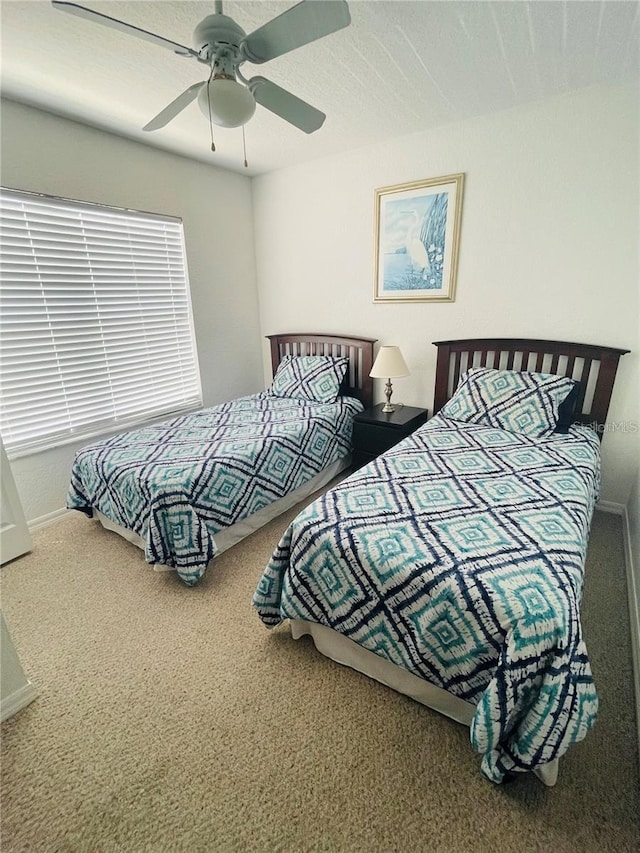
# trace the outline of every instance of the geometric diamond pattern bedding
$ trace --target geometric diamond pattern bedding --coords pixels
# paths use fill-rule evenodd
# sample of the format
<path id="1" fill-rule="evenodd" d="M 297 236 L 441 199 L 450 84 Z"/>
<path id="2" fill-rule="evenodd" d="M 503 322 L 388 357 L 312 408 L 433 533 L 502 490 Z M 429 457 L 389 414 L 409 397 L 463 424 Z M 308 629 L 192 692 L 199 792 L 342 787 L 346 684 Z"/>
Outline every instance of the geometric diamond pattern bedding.
<path id="1" fill-rule="evenodd" d="M 461 378 L 453 396 L 442 409 L 441 414 L 462 422 L 479 423 L 536 437 L 554 432 L 558 421 L 560 404 L 564 401 L 576 384 L 571 378 L 547 374 L 485 368 L 471 368 Z"/>
<path id="2" fill-rule="evenodd" d="M 281 360 L 269 391 L 276 396 L 308 399 L 320 402 L 335 402 L 348 365 L 348 359 L 344 357 L 318 356 L 298 356 L 284 355 Z"/>
<path id="3" fill-rule="evenodd" d="M 157 424 L 124 433 L 82 448 L 75 456 L 66 507 L 92 514 L 93 507 L 118 524 L 136 532 L 145 540 L 145 560 L 173 567 L 188 586 L 196 585 L 217 550 L 213 534 L 249 516 L 306 483 L 326 467 L 351 452 L 352 416 L 364 408 L 358 400 L 342 397 L 334 403 L 316 403 L 299 399 L 277 398 L 263 392 Z"/>
<path id="4" fill-rule="evenodd" d="M 326 625 L 371 651 L 476 706 L 470 734 L 473 747 L 483 755 L 482 772 L 497 784 L 509 773 L 527 771 L 558 757 L 586 734 L 596 719 L 597 699 L 579 616 L 588 533 L 599 487 L 600 458 L 597 434 L 574 424 L 568 433 L 536 438 L 482 425 L 461 423 L 438 414 L 408 438 L 342 482 L 302 511 L 285 532 L 257 587 L 253 602 L 263 622 L 271 627 L 290 617 Z"/>

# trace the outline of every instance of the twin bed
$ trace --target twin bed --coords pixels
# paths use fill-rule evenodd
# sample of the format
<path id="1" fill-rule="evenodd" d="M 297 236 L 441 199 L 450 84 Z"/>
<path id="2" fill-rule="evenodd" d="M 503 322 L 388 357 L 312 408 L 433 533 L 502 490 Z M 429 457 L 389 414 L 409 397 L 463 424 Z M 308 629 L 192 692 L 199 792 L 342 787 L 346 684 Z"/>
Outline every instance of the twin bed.
<path id="1" fill-rule="evenodd" d="M 481 753 L 483 774 L 498 784 L 512 773 L 534 771 L 547 785 L 555 784 L 558 758 L 594 724 L 598 701 L 580 623 L 580 602 L 589 529 L 599 487 L 600 445 L 619 357 L 625 350 L 538 340 L 484 339 L 439 342 L 433 417 L 404 441 L 339 483 L 302 511 L 287 528 L 258 584 L 253 602 L 262 621 L 271 628 L 288 618 L 294 639 L 309 633 L 322 654 L 358 670 L 471 727 L 471 744 Z M 93 514 L 145 548 L 146 560 L 176 569 L 185 584 L 197 583 L 212 556 L 325 484 L 348 465 L 352 414 L 371 404 L 372 339 L 285 335 L 271 337 L 274 383 L 268 392 L 91 446 L 77 455 L 68 505 Z M 288 361 L 321 355 L 345 363 L 346 373 L 334 403 L 302 400 Z M 260 455 L 276 459 L 266 474 L 252 463 Z M 266 444 L 258 441 L 255 424 L 268 425 Z M 211 494 L 222 491 L 222 512 Z M 314 446 L 315 462 L 304 454 Z"/>
<path id="2" fill-rule="evenodd" d="M 473 747 L 483 755 L 482 772 L 496 784 L 514 773 L 533 770 L 547 786 L 556 783 L 558 758 L 594 724 L 598 703 L 580 621 L 580 604 L 588 534 L 599 486 L 600 444 L 620 350 L 543 341 L 482 340 L 439 342 L 434 417 L 412 435 L 345 480 L 302 511 L 286 530 L 254 594 L 254 605 L 267 627 L 288 619 L 294 639 L 310 633 L 319 651 L 469 726 Z"/>
<path id="3" fill-rule="evenodd" d="M 375 340 L 359 337 L 293 333 L 269 336 L 274 379 L 271 388 L 263 392 L 112 437 L 83 448 L 76 454 L 66 506 L 81 511 L 145 550 L 145 559 L 158 570 L 175 570 L 182 581 L 190 587 L 198 583 L 213 558 L 329 482 L 349 465 L 353 415 L 372 404 L 372 381 L 370 375 Z"/>

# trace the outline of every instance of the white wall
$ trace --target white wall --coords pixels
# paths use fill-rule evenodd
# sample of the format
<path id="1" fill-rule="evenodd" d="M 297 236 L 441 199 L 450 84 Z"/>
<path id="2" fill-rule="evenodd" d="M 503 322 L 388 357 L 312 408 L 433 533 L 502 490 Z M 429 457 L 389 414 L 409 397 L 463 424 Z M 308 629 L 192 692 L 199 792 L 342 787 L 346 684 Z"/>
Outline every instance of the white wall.
<path id="1" fill-rule="evenodd" d="M 610 421 L 640 422 L 638 304 L 638 106 L 635 88 L 596 88 L 418 134 L 254 178 L 253 189 L 258 280 L 262 333 L 288 330 L 357 333 L 402 346 L 412 376 L 394 381 L 394 399 L 415 405 L 432 406 L 436 352 L 433 340 L 482 336 L 534 337 L 610 345 L 633 350 L 622 359 L 610 412 Z M 456 302 L 452 303 L 373 303 L 374 247 L 374 188 L 460 172 L 466 173 Z M 638 464 L 631 433 L 616 432 L 604 435 L 602 499 L 626 504 Z M 383 386 L 377 383 L 377 399 L 383 399 Z"/>
<path id="2" fill-rule="evenodd" d="M 197 344 L 205 406 L 259 390 L 263 387 L 254 248 L 250 180 L 243 176 L 191 161 L 9 101 L 2 101 L 1 176 L 3 186 L 182 217 L 183 220 Z M 32 521 L 64 507 L 70 469 L 76 449 L 87 441 L 13 460 L 12 468 L 28 521 Z"/>

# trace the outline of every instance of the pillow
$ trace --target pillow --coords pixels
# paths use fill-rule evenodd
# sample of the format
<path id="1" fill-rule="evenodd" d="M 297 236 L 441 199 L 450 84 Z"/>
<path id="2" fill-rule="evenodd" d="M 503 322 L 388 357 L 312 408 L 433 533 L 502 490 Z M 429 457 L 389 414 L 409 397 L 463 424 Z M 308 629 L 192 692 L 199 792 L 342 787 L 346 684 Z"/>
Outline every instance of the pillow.
<path id="1" fill-rule="evenodd" d="M 441 410 L 443 415 L 459 421 L 482 424 L 534 437 L 549 435 L 556 429 L 559 415 L 559 406 L 569 394 L 576 383 L 573 379 L 547 374 L 480 368 L 471 368 L 463 375 L 453 396 Z"/>
<path id="2" fill-rule="evenodd" d="M 335 402 L 347 368 L 348 358 L 327 356 L 297 356 L 285 355 L 279 365 L 269 392 L 277 397 L 289 397 L 305 399 L 323 403 Z"/>
<path id="3" fill-rule="evenodd" d="M 576 382 L 564 401 L 559 406 L 558 415 L 558 420 L 555 431 L 556 433 L 567 434 L 572 423 L 580 389 L 580 383 Z"/>

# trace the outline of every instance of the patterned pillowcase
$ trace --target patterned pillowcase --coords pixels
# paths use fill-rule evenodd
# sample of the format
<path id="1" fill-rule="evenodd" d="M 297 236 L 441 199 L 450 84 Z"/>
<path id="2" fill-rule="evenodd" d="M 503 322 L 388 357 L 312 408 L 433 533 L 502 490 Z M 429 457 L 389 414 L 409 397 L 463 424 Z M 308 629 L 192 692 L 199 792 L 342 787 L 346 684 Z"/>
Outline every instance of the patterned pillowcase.
<path id="1" fill-rule="evenodd" d="M 297 356 L 285 355 L 279 365 L 271 386 L 270 391 L 274 396 L 300 398 L 323 403 L 335 402 L 342 382 L 346 373 L 348 361 L 347 357 L 315 356 Z"/>
<path id="2" fill-rule="evenodd" d="M 558 422 L 559 406 L 569 394 L 576 383 L 573 379 L 548 374 L 479 368 L 470 368 L 461 378 L 453 396 L 441 410 L 443 415 L 459 421 L 483 424 L 538 438 L 553 433 Z"/>

